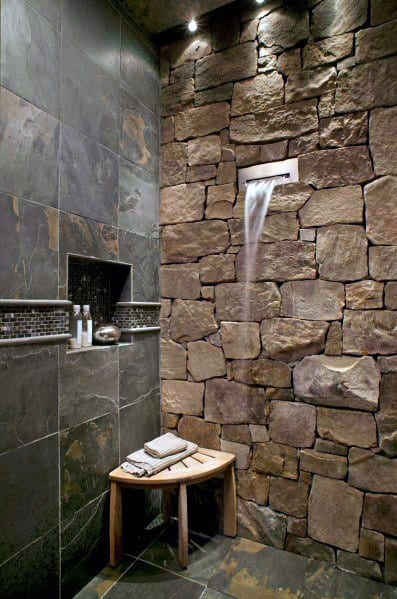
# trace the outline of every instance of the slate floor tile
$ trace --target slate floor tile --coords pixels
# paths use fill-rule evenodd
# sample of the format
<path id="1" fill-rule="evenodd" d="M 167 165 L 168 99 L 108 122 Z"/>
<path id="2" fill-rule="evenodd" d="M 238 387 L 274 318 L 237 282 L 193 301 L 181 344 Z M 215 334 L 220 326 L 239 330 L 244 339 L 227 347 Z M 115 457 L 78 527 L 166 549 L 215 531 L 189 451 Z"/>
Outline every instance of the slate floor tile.
<path id="1" fill-rule="evenodd" d="M 133 563 L 134 559 L 129 557 L 125 557 L 118 566 L 114 568 L 108 565 L 84 587 L 80 592 L 75 595 L 75 599 L 101 599 Z"/>

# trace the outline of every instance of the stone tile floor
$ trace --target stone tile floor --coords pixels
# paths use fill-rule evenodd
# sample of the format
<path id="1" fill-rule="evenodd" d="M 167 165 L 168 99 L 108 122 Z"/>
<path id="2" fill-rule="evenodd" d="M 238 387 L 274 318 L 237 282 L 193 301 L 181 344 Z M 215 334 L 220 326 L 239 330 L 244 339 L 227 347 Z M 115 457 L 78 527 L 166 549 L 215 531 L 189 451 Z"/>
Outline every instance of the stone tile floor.
<path id="1" fill-rule="evenodd" d="M 177 556 L 177 531 L 175 526 L 162 531 L 147 546 L 134 551 L 135 555 L 126 554 L 118 568 L 106 567 L 77 595 L 77 599 L 125 599 L 129 598 L 146 599 L 226 599 L 231 597 L 238 599 L 397 599 L 397 588 L 381 584 L 341 570 L 330 564 L 296 555 L 241 538 L 231 539 L 218 535 L 211 537 L 201 533 L 190 532 L 190 566 L 184 570 L 179 567 Z"/>

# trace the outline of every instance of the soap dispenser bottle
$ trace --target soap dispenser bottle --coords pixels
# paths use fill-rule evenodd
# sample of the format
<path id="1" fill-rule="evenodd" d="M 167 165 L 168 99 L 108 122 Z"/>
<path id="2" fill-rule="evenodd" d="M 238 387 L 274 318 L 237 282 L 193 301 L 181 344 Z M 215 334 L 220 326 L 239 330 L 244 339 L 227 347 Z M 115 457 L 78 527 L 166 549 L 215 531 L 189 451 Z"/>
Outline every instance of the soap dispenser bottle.
<path id="1" fill-rule="evenodd" d="M 92 346 L 92 318 L 90 314 L 90 305 L 83 305 L 83 314 L 82 343 L 82 347 L 88 347 Z"/>
<path id="2" fill-rule="evenodd" d="M 73 305 L 73 311 L 71 315 L 70 322 L 70 328 L 72 337 L 70 340 L 70 345 L 71 349 L 78 349 L 82 347 L 82 317 L 80 309 L 80 305 Z"/>

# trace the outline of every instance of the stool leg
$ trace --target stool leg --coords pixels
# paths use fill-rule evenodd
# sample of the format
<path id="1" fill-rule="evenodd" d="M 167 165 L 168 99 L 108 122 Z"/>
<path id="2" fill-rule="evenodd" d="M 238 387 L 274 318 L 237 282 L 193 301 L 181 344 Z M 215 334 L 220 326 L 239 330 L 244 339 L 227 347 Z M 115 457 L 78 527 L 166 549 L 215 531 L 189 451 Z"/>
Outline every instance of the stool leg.
<path id="1" fill-rule="evenodd" d="M 178 509 L 178 555 L 180 564 L 182 568 L 186 568 L 188 565 L 188 523 L 187 500 L 187 490 L 185 484 L 179 484 Z"/>
<path id="2" fill-rule="evenodd" d="M 110 565 L 114 567 L 117 566 L 121 559 L 122 553 L 122 497 L 120 485 L 117 482 L 111 481 L 110 506 Z"/>
<path id="3" fill-rule="evenodd" d="M 232 537 L 236 536 L 237 531 L 236 514 L 237 509 L 236 502 L 236 488 L 234 468 L 232 464 L 224 473 L 224 535 Z"/>
<path id="4" fill-rule="evenodd" d="M 162 492 L 163 494 L 163 498 L 162 496 L 163 502 L 162 501 L 163 509 L 163 513 L 165 525 L 168 526 L 170 525 L 172 514 L 172 495 L 173 489 L 171 488 L 164 488 Z"/>

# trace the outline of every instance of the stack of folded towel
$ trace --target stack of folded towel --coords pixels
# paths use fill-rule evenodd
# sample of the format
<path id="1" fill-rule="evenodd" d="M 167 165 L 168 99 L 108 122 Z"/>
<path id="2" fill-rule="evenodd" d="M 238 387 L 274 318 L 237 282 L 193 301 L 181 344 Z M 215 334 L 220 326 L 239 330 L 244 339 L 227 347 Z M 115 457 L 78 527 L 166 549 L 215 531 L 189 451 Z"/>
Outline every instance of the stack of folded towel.
<path id="1" fill-rule="evenodd" d="M 121 464 L 121 468 L 126 472 L 139 477 L 154 475 L 196 452 L 199 447 L 195 444 L 177 437 L 171 433 L 167 433 L 145 444 L 144 448 L 132 453 L 127 456 L 127 461 Z"/>

